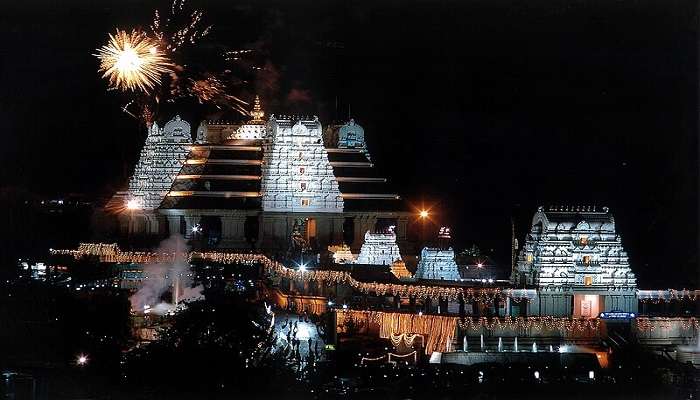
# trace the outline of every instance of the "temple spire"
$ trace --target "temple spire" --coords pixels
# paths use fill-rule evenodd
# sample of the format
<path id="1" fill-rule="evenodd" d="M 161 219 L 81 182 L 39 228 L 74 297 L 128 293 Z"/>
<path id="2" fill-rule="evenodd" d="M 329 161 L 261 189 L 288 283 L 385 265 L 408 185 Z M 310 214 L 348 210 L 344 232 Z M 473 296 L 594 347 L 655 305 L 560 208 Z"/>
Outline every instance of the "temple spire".
<path id="1" fill-rule="evenodd" d="M 265 114 L 263 110 L 262 109 L 260 100 L 258 95 L 256 95 L 254 101 L 253 109 L 250 113 L 252 120 L 248 123 L 255 124 L 260 124 L 264 123 L 264 119 L 263 119 Z"/>

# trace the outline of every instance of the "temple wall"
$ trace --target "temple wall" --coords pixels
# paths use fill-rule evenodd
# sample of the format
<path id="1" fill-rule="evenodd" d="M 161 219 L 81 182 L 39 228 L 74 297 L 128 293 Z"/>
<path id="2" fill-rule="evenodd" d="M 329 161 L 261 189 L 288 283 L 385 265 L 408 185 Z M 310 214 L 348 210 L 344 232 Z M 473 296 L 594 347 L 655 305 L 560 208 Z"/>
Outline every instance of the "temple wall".
<path id="1" fill-rule="evenodd" d="M 697 321 L 693 318 L 682 318 L 678 317 L 674 318 L 664 317 L 639 317 L 636 321 L 636 332 L 638 340 L 643 344 L 650 345 L 668 345 L 672 344 L 679 345 L 683 345 L 698 346 L 698 339 L 700 334 L 700 330 L 697 325 Z"/>

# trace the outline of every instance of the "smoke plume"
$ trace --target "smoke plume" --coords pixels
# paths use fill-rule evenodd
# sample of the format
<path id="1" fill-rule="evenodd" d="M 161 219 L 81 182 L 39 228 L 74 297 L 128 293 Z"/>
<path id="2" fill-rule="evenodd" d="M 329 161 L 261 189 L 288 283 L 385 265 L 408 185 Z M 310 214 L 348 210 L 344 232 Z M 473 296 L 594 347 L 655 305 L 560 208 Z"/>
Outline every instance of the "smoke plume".
<path id="1" fill-rule="evenodd" d="M 144 278 L 139 289 L 130 299 L 132 309 L 137 312 L 148 312 L 161 315 L 174 310 L 179 302 L 196 299 L 202 296 L 202 285 L 192 288 L 192 280 L 190 268 L 186 258 L 188 249 L 183 237 L 179 235 L 174 235 L 160 243 L 156 253 L 175 253 L 176 257 L 172 263 L 163 263 L 144 266 Z M 162 301 L 162 297 L 169 289 L 172 293 L 172 303 Z"/>

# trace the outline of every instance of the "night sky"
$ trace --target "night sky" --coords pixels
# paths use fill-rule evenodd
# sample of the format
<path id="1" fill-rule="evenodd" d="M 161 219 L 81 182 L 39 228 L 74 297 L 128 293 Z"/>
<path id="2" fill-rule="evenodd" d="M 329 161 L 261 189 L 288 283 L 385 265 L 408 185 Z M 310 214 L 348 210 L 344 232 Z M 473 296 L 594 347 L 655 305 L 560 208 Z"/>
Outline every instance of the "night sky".
<path id="1" fill-rule="evenodd" d="M 319 2 L 219 1 L 195 2 L 214 26 L 207 43 L 235 48 L 254 48 L 277 73 L 274 81 L 254 82 L 242 89 L 241 96 L 261 92 L 269 112 L 317 114 L 324 123 L 350 115 L 365 128 L 371 157 L 400 193 L 416 204 L 432 204 L 440 223 L 452 226 L 457 249 L 473 243 L 494 253 L 495 259 L 508 266 L 510 250 L 510 221 L 513 216 L 521 241 L 537 205 L 561 204 L 610 206 L 642 287 L 695 287 L 698 281 L 698 11 L 696 1 L 464 1 L 327 1 Z M 168 1 L 22 1 L 4 5 L 0 20 L 0 119 L 3 129 L 1 186 L 19 187 L 51 197 L 77 192 L 94 199 L 124 187 L 145 138 L 145 130 L 119 109 L 126 101 L 118 93 L 106 91 L 106 84 L 97 73 L 97 60 L 92 55 L 115 27 L 147 26 L 156 5 L 167 8 Z M 193 115 L 190 110 L 177 110 L 185 117 Z"/>

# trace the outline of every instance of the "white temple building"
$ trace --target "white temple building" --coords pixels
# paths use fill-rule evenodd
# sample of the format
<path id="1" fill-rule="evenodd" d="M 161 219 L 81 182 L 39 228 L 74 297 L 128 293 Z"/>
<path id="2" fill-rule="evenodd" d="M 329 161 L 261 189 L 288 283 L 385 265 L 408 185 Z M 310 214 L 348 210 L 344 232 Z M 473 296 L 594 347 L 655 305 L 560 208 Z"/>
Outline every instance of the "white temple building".
<path id="1" fill-rule="evenodd" d="M 127 203 L 129 207 L 147 210 L 152 210 L 158 208 L 164 198 L 168 193 L 175 179 L 185 162 L 188 156 L 191 143 L 190 124 L 183 120 L 178 116 L 176 116 L 161 128 L 155 122 L 148 130 L 146 141 L 141 151 L 139 161 L 129 182 L 128 198 Z"/>
<path id="2" fill-rule="evenodd" d="M 456 281 L 460 280 L 460 275 L 457 263 L 456 265 L 454 250 L 451 247 L 446 249 L 434 248 L 427 247 L 422 250 L 416 273 L 414 277 L 418 279 L 435 280 L 449 280 Z"/>
<path id="3" fill-rule="evenodd" d="M 155 124 L 149 129 L 148 136 L 127 191 L 117 192 L 104 209 L 109 217 L 111 210 L 129 210 L 114 215 L 118 232 L 101 234 L 106 237 L 120 237 L 156 243 L 171 234 L 179 233 L 186 237 L 205 236 L 209 246 L 230 249 L 249 249 L 253 247 L 277 254 L 287 251 L 293 229 L 298 229 L 315 252 L 326 253 L 328 246 L 347 244 L 354 255 L 360 251 L 366 231 L 375 231 L 378 226 L 396 225 L 396 242 L 411 252 L 406 232 L 411 213 L 407 204 L 388 185 L 387 179 L 377 175 L 364 141 L 364 130 L 354 121 L 324 129 L 318 118 L 298 116 L 265 116 L 260 100 L 256 97 L 248 121 L 201 121 L 193 135 L 190 124 L 176 116 L 161 129 Z"/>
<path id="4" fill-rule="evenodd" d="M 277 118 L 272 116 L 269 122 L 268 136 L 263 145 L 264 154 L 262 168 L 262 207 L 264 211 L 279 211 L 292 212 L 297 211 L 338 213 L 343 211 L 343 201 L 338 185 L 328 158 L 328 154 L 322 142 L 322 127 L 317 118 L 309 120 L 294 120 L 287 117 Z"/>
<path id="5" fill-rule="evenodd" d="M 365 234 L 364 241 L 356 261 L 357 264 L 372 265 L 385 265 L 390 266 L 396 261 L 402 261 L 402 259 L 393 229 L 389 229 L 389 232 L 373 233 L 368 230 Z"/>
<path id="6" fill-rule="evenodd" d="M 531 229 L 518 256 L 511 278 L 513 285 L 518 287 L 533 286 L 538 289 L 538 299 L 530 303 L 530 314 L 553 315 L 572 315 L 578 317 L 595 317 L 605 311 L 637 312 L 636 279 L 630 267 L 628 257 L 615 226 L 615 220 L 607 207 L 569 207 L 539 208 L 533 217 Z"/>

